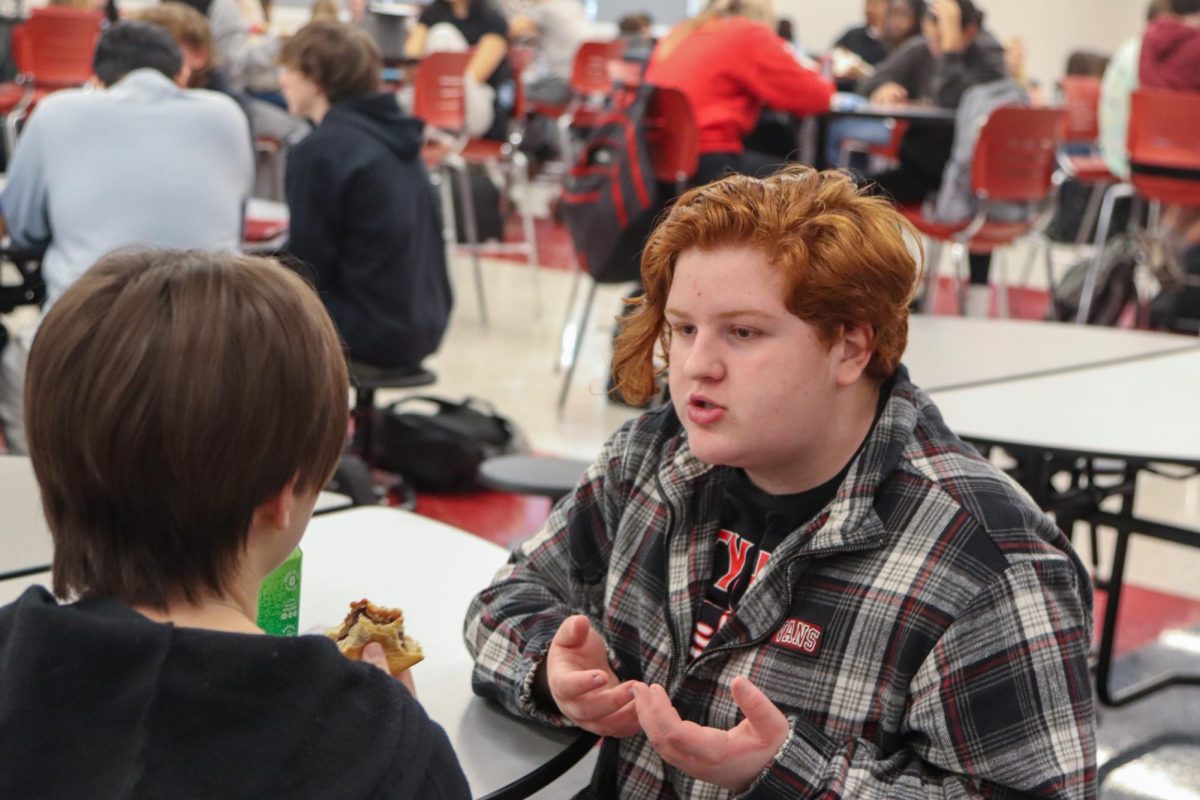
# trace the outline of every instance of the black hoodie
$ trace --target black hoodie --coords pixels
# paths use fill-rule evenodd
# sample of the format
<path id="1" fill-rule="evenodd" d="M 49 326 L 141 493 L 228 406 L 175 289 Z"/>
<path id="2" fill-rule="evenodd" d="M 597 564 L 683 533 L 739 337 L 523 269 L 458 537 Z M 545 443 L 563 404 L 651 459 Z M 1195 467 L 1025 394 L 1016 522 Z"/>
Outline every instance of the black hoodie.
<path id="1" fill-rule="evenodd" d="M 415 367 L 438 348 L 448 322 L 453 297 L 446 268 L 440 202 L 420 157 L 423 123 L 402 114 L 393 94 L 378 94 L 333 105 L 318 127 L 289 153 L 285 188 L 291 217 L 288 251 L 313 269 L 317 289 L 355 360 L 382 367 Z"/>
<path id="2" fill-rule="evenodd" d="M 403 688 L 377 668 L 343 658 L 331 641 L 319 636 L 280 638 L 182 628 L 154 622 L 116 602 L 92 599 L 60 607 L 42 587 L 34 587 L 0 611 L 0 798 L 38 799 L 243 798 L 422 798 L 469 798 L 468 786 L 444 733 Z"/>

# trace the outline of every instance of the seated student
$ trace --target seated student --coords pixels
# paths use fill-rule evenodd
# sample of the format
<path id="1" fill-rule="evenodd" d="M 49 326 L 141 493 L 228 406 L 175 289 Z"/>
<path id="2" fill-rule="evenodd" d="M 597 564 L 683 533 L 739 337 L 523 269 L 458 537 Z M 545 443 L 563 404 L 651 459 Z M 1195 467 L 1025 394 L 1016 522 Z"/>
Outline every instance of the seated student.
<path id="1" fill-rule="evenodd" d="M 241 90 L 234 88 L 227 71 L 217 57 L 211 27 L 206 17 L 190 5 L 174 0 L 168 0 L 130 13 L 130 18 L 162 27 L 174 37 L 182 53 L 185 66 L 190 73 L 186 83 L 187 87 L 206 89 L 228 95 L 239 104 L 249 121 L 252 135 L 268 137 L 284 142 L 294 142 L 306 135 L 309 129 L 307 123 L 288 114 L 276 105 L 253 97 Z"/>
<path id="2" fill-rule="evenodd" d="M 909 102 L 923 102 L 950 109 L 957 107 L 967 88 L 1006 77 L 1005 53 L 1000 43 L 983 28 L 984 13 L 969 0 L 930 0 L 923 22 L 924 37 L 910 39 L 878 66 L 874 75 L 859 85 L 859 93 L 882 105 Z M 939 187 L 952 142 L 952 128 L 913 124 L 900 144 L 900 167 L 873 177 L 877 184 L 899 203 L 919 203 Z"/>
<path id="3" fill-rule="evenodd" d="M 37 585 L 0 610 L 0 797 L 329 798 L 468 798 L 468 786 L 443 730 L 429 719 L 408 688 L 388 675 L 381 647 L 368 656 L 374 665 L 348 661 L 325 636 L 267 637 L 255 626 L 259 585 L 299 544 L 318 495 L 339 460 L 347 425 L 347 369 L 337 335 L 314 292 L 297 276 L 269 260 L 197 251 L 125 250 L 102 259 L 67 291 L 46 316 L 30 356 L 27 390 L 30 451 L 54 545 L 54 597 Z"/>
<path id="4" fill-rule="evenodd" d="M 646 295 L 620 334 L 615 371 L 621 390 L 635 399 L 652 391 L 656 351 L 663 357 L 673 403 L 626 424 L 611 438 L 574 492 L 559 503 L 542 532 L 520 547 L 469 607 L 465 633 L 475 660 L 474 689 L 519 715 L 557 725 L 575 725 L 606 737 L 592 784 L 593 796 L 807 798 L 1096 797 L 1096 757 L 1088 663 L 1092 595 L 1088 575 L 1065 537 L 1013 482 L 947 429 L 936 407 L 900 364 L 917 269 L 908 226 L 884 198 L 863 196 L 845 174 L 793 167 L 764 180 L 734 175 L 682 195 L 647 243 L 642 264 Z"/>
<path id="5" fill-rule="evenodd" d="M 775 18 L 773 0 L 709 0 L 702 13 L 679 24 L 655 48 L 644 79 L 652 85 L 677 89 L 690 100 L 699 131 L 698 144 L 700 159 L 695 181 L 699 185 L 716 179 L 729 172 L 753 174 L 776 167 L 779 160 L 744 149 L 743 140 L 751 133 L 764 106 L 797 115 L 827 112 L 834 85 L 798 63 L 774 29 Z"/>
<path id="6" fill-rule="evenodd" d="M 850 139 L 872 145 L 885 145 L 892 141 L 893 126 L 884 120 L 841 118 L 830 121 L 826 130 L 825 167 L 841 166 L 842 147 L 845 141 Z M 925 0 L 891 0 L 884 19 L 882 40 L 890 54 L 913 38 L 922 36 L 922 24 L 926 9 Z M 857 98 L 850 94 L 844 94 L 837 99 L 840 105 L 850 107 L 866 104 L 866 100 Z M 850 166 L 856 168 L 865 167 L 866 158 L 851 162 Z"/>
<path id="7" fill-rule="evenodd" d="M 1132 92 L 1139 87 L 1138 73 L 1143 32 L 1139 32 L 1124 41 L 1114 54 L 1103 75 L 1098 113 L 1100 153 L 1108 169 L 1120 179 L 1127 180 L 1130 173 L 1127 148 L 1129 113 Z M 1170 0 L 1151 0 L 1146 9 L 1146 21 L 1149 25 L 1162 16 L 1170 14 Z"/>
<path id="8" fill-rule="evenodd" d="M 570 84 L 576 53 L 586 37 L 588 24 L 586 11 L 580 0 L 537 0 L 525 14 L 513 19 L 510 28 L 510 34 L 515 39 L 537 39 L 537 51 L 533 67 L 526 70 L 525 78 L 525 93 L 528 101 L 558 106 L 565 105 L 571 98 Z"/>
<path id="9" fill-rule="evenodd" d="M 507 139 L 509 121 L 513 107 L 513 69 L 507 58 L 508 23 L 502 13 L 494 8 L 485 0 L 432 0 L 422 10 L 405 44 L 405 51 L 409 57 L 418 58 L 429 52 L 475 49 L 467 68 L 466 102 L 467 106 L 467 130 L 472 135 L 502 141 Z"/>
<path id="10" fill-rule="evenodd" d="M 234 88 L 247 91 L 256 97 L 280 104 L 277 61 L 282 39 L 267 31 L 263 15 L 248 15 L 245 8 L 254 4 L 233 0 L 181 0 L 203 14 L 209 21 L 221 62 Z"/>
<path id="11" fill-rule="evenodd" d="M 313 22 L 288 40 L 281 54 L 283 90 L 292 113 L 311 119 L 318 127 L 289 154 L 285 186 L 291 221 L 286 251 L 311 267 L 316 287 L 348 347 L 351 359 L 379 367 L 416 369 L 441 343 L 453 301 L 446 264 L 440 203 L 421 159 L 422 122 L 402 114 L 394 94 L 380 92 L 381 58 L 369 36 L 353 26 L 334 22 Z"/>
<path id="12" fill-rule="evenodd" d="M 890 0 L 865 0 L 864 8 L 865 24 L 854 27 L 844 32 L 834 44 L 835 61 L 850 61 L 845 70 L 839 70 L 835 62 L 834 74 L 838 81 L 838 89 L 847 91 L 853 88 L 855 82 L 870 73 L 872 67 L 882 61 L 887 55 L 889 49 L 884 40 L 884 26 Z M 847 59 L 846 55 L 854 58 Z"/>
<path id="13" fill-rule="evenodd" d="M 184 89 L 189 74 L 173 36 L 157 26 L 129 20 L 106 29 L 97 43 L 92 66 L 100 89 L 60 90 L 42 101 L 24 129 L 10 163 L 3 195 L 3 210 L 14 245 L 27 249 L 46 249 L 41 268 L 47 287 L 46 305 L 51 307 L 65 289 L 104 254 L 133 242 L 169 247 L 236 250 L 241 244 L 243 207 L 254 180 L 253 155 L 247 120 L 233 100 L 210 91 Z M 25 362 L 36 329 L 30 328 L 16 333 L 0 362 L 0 418 L 10 450 L 24 452 L 22 396 Z"/>

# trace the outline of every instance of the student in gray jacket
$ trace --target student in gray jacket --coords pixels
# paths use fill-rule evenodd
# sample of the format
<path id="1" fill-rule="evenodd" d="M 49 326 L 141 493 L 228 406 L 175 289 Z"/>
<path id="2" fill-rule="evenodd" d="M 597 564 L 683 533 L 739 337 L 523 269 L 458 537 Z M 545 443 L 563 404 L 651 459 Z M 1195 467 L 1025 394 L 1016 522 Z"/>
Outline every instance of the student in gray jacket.
<path id="1" fill-rule="evenodd" d="M 247 119 L 230 97 L 203 90 L 188 90 L 180 50 L 169 32 L 149 23 L 123 21 L 101 35 L 94 57 L 94 71 L 103 88 L 98 91 L 83 89 L 58 92 L 40 102 L 17 143 L 3 196 L 3 212 L 15 246 L 46 251 L 41 266 L 47 286 L 47 308 L 103 254 L 133 244 L 234 251 L 240 247 L 244 204 L 251 190 L 255 168 Z M 25 362 L 34 331 L 18 334 L 5 350 L 0 368 L 0 417 L 9 449 L 23 452 L 21 393 Z"/>

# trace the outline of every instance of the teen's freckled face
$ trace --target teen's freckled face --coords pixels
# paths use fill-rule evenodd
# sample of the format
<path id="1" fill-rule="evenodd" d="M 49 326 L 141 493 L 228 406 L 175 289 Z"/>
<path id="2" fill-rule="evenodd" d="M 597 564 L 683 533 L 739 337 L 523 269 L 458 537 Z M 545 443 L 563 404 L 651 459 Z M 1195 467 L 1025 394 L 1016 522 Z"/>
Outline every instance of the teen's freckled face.
<path id="1" fill-rule="evenodd" d="M 671 330 L 669 383 L 673 404 L 687 431 L 691 450 L 705 463 L 743 467 L 758 486 L 787 485 L 790 477 L 807 471 L 805 465 L 822 458 L 837 405 L 841 346 L 827 349 L 812 326 L 790 313 L 783 302 L 784 280 L 781 270 L 771 267 L 763 254 L 747 247 L 710 251 L 688 250 L 678 258 L 665 312 Z"/>

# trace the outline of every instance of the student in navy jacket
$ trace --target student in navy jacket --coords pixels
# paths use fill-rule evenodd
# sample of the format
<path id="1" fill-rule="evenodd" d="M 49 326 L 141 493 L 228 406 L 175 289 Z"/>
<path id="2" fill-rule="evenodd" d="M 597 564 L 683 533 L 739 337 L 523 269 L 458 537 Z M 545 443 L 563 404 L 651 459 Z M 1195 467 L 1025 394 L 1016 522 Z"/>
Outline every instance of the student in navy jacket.
<path id="1" fill-rule="evenodd" d="M 311 267 L 317 289 L 355 361 L 386 368 L 418 368 L 423 358 L 438 350 L 452 307 L 452 293 L 446 266 L 439 201 L 420 156 L 423 127 L 420 121 L 403 114 L 393 94 L 380 92 L 381 60 L 378 49 L 365 33 L 350 26 L 328 21 L 308 24 L 286 43 L 280 57 L 283 67 L 281 84 L 291 112 L 314 121 L 316 129 L 289 153 L 285 190 L 291 219 L 287 252 Z"/>

